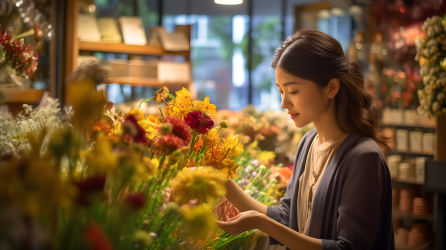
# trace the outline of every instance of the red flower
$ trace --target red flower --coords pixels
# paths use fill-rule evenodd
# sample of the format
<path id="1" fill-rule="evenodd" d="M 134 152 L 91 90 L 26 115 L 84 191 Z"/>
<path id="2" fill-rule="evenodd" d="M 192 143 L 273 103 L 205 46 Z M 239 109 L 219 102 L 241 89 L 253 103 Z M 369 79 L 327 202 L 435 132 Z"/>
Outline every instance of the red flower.
<path id="1" fill-rule="evenodd" d="M 145 130 L 138 124 L 138 118 L 132 115 L 128 115 L 125 119 L 123 123 L 124 133 L 130 135 L 133 139 L 134 141 L 143 145 L 145 145 L 148 143 L 149 139 L 147 138 Z"/>
<path id="2" fill-rule="evenodd" d="M 23 39 L 16 39 L 11 42 L 11 35 L 7 34 L 6 30 L 2 30 L 0 25 L 0 44 L 3 48 L 5 55 L 6 62 L 9 64 L 12 69 L 15 69 L 17 76 L 26 77 L 32 75 L 36 71 L 38 63 L 37 62 L 39 56 L 37 52 L 33 52 L 33 46 L 25 44 Z"/>
<path id="3" fill-rule="evenodd" d="M 188 125 L 193 129 L 199 133 L 204 134 L 210 129 L 214 126 L 214 121 L 200 111 L 194 111 L 192 112 L 191 112 L 185 116 L 184 120 L 186 123 Z"/>
<path id="4" fill-rule="evenodd" d="M 176 136 L 184 140 L 185 144 L 189 144 L 191 140 L 191 132 L 189 128 L 185 122 L 180 119 L 176 117 L 166 117 L 165 119 L 164 117 L 163 123 L 170 123 L 172 126 L 172 133 Z"/>
<path id="5" fill-rule="evenodd" d="M 174 135 L 163 135 L 156 140 L 156 147 L 160 149 L 160 150 L 164 150 L 169 149 L 171 152 L 176 150 L 184 146 L 186 146 L 185 141 L 180 138 Z"/>
<path id="6" fill-rule="evenodd" d="M 146 201 L 146 196 L 142 193 L 133 193 L 135 194 L 131 194 L 124 199 L 124 202 L 129 205 L 132 209 L 137 210 L 141 209 L 143 208 Z"/>
<path id="7" fill-rule="evenodd" d="M 85 229 L 84 234 L 84 238 L 87 243 L 92 250 L 113 250 L 113 247 L 110 241 L 99 225 L 93 222 L 89 222 Z"/>
<path id="8" fill-rule="evenodd" d="M 77 185 L 77 187 L 79 191 L 79 195 L 76 200 L 76 203 L 83 206 L 90 206 L 91 202 L 89 198 L 88 197 L 89 194 L 95 192 L 102 192 L 105 186 L 106 180 L 106 176 L 94 176 L 81 181 L 77 181 L 73 182 L 76 187 Z"/>

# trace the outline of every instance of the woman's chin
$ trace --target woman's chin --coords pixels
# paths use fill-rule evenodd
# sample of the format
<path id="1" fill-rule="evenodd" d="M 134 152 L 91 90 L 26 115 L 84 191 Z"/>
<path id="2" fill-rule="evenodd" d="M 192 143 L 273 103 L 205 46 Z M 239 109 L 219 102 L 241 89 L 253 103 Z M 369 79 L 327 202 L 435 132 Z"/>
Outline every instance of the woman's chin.
<path id="1" fill-rule="evenodd" d="M 301 128 L 302 128 L 310 124 L 311 122 L 312 121 L 307 122 L 302 120 L 303 119 L 298 119 L 302 117 L 297 117 L 293 119 L 293 121 L 296 127 Z"/>

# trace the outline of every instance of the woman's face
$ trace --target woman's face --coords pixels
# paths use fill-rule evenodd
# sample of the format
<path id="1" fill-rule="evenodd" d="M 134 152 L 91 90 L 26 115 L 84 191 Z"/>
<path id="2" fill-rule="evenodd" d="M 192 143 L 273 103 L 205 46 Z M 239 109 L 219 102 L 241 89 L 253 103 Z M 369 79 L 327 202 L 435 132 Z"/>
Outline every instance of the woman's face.
<path id="1" fill-rule="evenodd" d="M 289 74 L 278 66 L 275 71 L 276 79 L 276 84 L 278 87 L 282 100 L 281 107 L 286 110 L 297 127 L 301 128 L 309 124 L 318 118 L 323 113 L 327 111 L 329 106 L 329 100 L 333 93 L 327 90 L 328 85 L 326 89 L 321 89 L 312 81 L 306 80 Z"/>

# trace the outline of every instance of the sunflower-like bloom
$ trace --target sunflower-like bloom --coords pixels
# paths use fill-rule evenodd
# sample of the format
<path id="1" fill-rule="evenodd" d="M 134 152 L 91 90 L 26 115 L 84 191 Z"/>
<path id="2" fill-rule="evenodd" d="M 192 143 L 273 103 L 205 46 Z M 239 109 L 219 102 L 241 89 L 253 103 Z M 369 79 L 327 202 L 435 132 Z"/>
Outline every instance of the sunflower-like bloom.
<path id="1" fill-rule="evenodd" d="M 227 157 L 230 150 L 226 148 L 226 147 L 222 145 L 218 145 L 211 148 L 207 150 L 204 159 L 203 165 L 207 165 L 216 168 L 228 178 L 234 178 L 238 176 L 237 174 L 237 170 L 238 166 L 235 161 Z"/>
<path id="2" fill-rule="evenodd" d="M 221 140 L 221 139 L 218 133 L 218 129 L 214 128 L 209 130 L 206 136 L 207 141 L 207 145 L 210 147 L 212 147 L 219 144 Z"/>
<path id="3" fill-rule="evenodd" d="M 207 205 L 200 205 L 190 208 L 191 207 L 186 207 L 181 210 L 185 223 L 186 233 L 195 240 L 201 240 L 205 239 L 208 235 L 210 231 L 217 231 L 217 225 L 213 216 L 211 208 Z"/>
<path id="4" fill-rule="evenodd" d="M 201 111 L 205 113 L 209 116 L 212 117 L 216 115 L 216 107 L 214 104 L 210 104 L 210 99 L 209 97 L 205 97 L 204 101 L 201 101 L 197 100 L 193 101 L 193 106 L 195 110 L 197 110 Z"/>
<path id="5" fill-rule="evenodd" d="M 176 202 L 183 204 L 187 203 L 193 199 L 197 199 L 200 204 L 204 202 L 214 202 L 217 198 L 226 195 L 226 190 L 225 185 L 227 181 L 227 178 L 217 170 L 211 167 L 203 167 L 192 170 L 188 168 L 183 168 L 171 182 L 172 193 Z"/>
<path id="6" fill-rule="evenodd" d="M 161 123 L 159 120 L 157 115 L 150 115 L 148 116 L 142 120 L 139 120 L 138 123 L 146 132 L 146 136 L 150 139 L 152 139 L 157 136 L 158 132 L 158 126 L 156 125 L 161 125 Z"/>
<path id="7" fill-rule="evenodd" d="M 227 153 L 227 157 L 230 158 L 236 157 L 240 155 L 244 150 L 243 145 L 238 141 L 239 135 L 235 135 L 235 136 L 231 134 L 231 135 L 224 139 L 223 138 L 225 148 L 230 151 Z"/>

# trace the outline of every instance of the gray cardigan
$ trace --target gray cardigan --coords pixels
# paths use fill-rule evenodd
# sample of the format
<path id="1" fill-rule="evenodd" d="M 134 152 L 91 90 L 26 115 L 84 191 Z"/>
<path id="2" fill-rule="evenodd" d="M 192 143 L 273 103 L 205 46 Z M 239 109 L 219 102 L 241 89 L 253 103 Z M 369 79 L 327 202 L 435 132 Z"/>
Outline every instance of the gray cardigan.
<path id="1" fill-rule="evenodd" d="M 338 149 L 322 177 L 313 201 L 313 208 L 309 225 L 308 235 L 315 238 L 322 239 L 322 250 L 342 250 L 346 249 L 359 250 L 377 249 L 382 250 L 395 250 L 392 214 L 392 190 L 390 173 L 383 154 L 377 143 L 370 138 L 350 133 Z M 314 128 L 303 137 L 298 147 L 294 165 L 294 171 L 286 189 L 286 196 L 282 198 L 280 206 L 272 206 L 267 208 L 267 216 L 298 232 L 297 211 L 297 198 L 299 186 L 299 179 L 304 170 L 307 156 L 312 141 L 318 132 Z M 274 239 L 270 238 L 270 244 L 281 244 Z"/>

